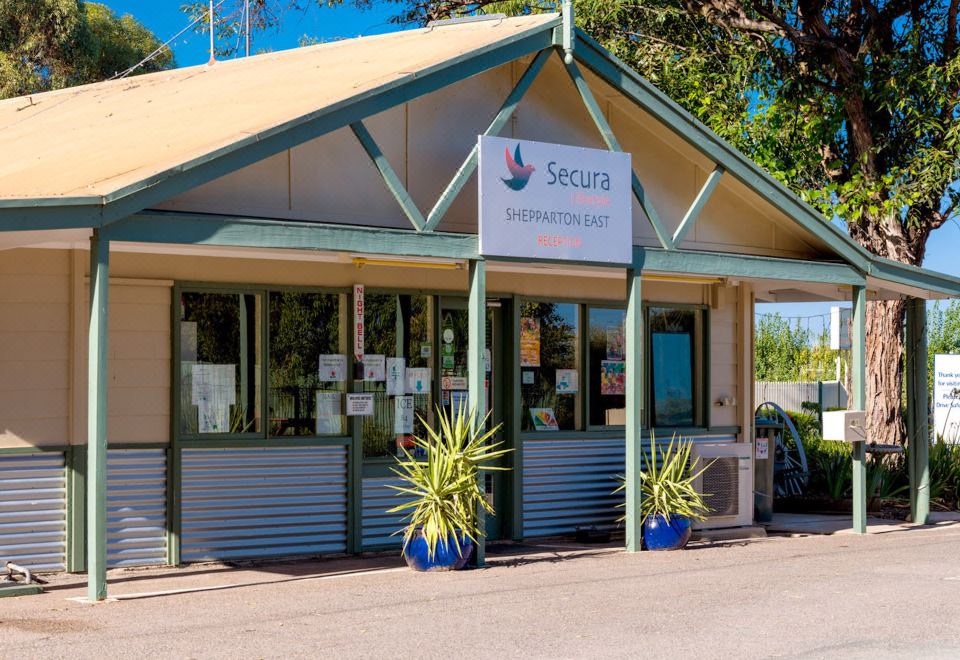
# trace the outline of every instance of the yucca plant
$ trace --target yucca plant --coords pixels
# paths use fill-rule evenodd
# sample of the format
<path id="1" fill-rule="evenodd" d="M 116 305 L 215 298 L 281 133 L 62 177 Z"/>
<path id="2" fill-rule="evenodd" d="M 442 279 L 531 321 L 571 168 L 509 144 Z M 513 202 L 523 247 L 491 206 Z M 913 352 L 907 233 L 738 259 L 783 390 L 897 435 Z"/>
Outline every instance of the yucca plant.
<path id="1" fill-rule="evenodd" d="M 640 506 L 641 524 L 646 523 L 649 518 L 659 516 L 680 516 L 699 521 L 705 519 L 710 510 L 704 500 L 704 494 L 697 491 L 694 485 L 695 480 L 709 467 L 709 463 L 701 467 L 699 458 L 691 462 L 691 441 L 674 436 L 664 451 L 658 446 L 655 437 L 651 435 L 648 453 L 642 455 L 642 468 L 639 475 L 641 483 L 641 501 Z M 625 490 L 625 477 L 621 476 L 617 492 Z"/>
<path id="2" fill-rule="evenodd" d="M 461 534 L 475 543 L 482 533 L 477 522 L 477 512 L 481 506 L 489 515 L 495 513 L 493 506 L 486 500 L 479 480 L 481 471 L 510 469 L 489 464 L 513 450 L 501 448 L 502 442 L 491 442 L 501 425 L 483 432 L 488 416 L 480 424 L 472 425 L 475 410 L 468 412 L 462 405 L 451 417 L 444 408 L 437 406 L 438 429 L 434 430 L 422 419 L 428 438 L 415 437 L 412 442 L 426 457 L 417 459 L 405 448 L 393 472 L 404 482 L 404 486 L 390 486 L 399 493 L 411 497 L 410 501 L 390 509 L 390 513 L 404 513 L 403 543 L 405 548 L 417 534 L 421 534 L 426 542 L 429 556 L 433 558 L 439 543 L 453 543 L 462 557 Z"/>

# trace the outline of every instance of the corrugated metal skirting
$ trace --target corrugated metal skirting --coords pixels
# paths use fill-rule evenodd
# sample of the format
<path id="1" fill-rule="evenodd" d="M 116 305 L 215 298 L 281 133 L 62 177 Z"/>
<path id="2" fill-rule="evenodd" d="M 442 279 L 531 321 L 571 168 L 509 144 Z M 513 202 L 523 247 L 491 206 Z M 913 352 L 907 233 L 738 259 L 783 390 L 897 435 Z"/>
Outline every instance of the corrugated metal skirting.
<path id="1" fill-rule="evenodd" d="M 65 457 L 63 452 L 44 452 L 38 453 L 0 456 L 0 563 L 11 561 L 35 570 L 64 570 L 66 558 L 66 485 Z"/>
<path id="2" fill-rule="evenodd" d="M 182 449 L 182 513 L 181 560 L 186 561 L 346 552 L 347 522 L 347 454 L 345 446 L 324 447 L 233 449 Z"/>
<path id="3" fill-rule="evenodd" d="M 625 459 L 625 442 L 623 438 L 610 439 L 571 440 L 529 439 L 523 440 L 523 533 L 525 537 L 547 536 L 573 533 L 578 525 L 593 525 L 602 529 L 612 529 L 624 510 L 616 506 L 624 501 L 621 494 L 612 494 L 618 485 L 616 476 L 624 473 Z"/>
<path id="4" fill-rule="evenodd" d="M 165 449 L 110 449 L 107 455 L 107 561 L 108 567 L 167 564 L 167 520 L 166 499 L 167 465 Z"/>
<path id="5" fill-rule="evenodd" d="M 398 497 L 397 491 L 393 490 L 389 485 L 398 486 L 402 483 L 399 479 L 388 477 L 384 478 L 363 478 L 362 521 L 362 546 L 364 550 L 398 547 L 402 544 L 402 536 L 393 534 L 403 528 L 402 513 L 388 513 L 388 510 L 404 502 L 403 497 Z"/>

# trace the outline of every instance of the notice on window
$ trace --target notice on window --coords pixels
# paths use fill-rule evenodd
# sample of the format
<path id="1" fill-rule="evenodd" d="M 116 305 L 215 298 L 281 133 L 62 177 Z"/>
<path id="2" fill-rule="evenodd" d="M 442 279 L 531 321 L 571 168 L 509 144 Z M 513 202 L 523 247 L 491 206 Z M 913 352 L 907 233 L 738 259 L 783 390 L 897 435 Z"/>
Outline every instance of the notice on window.
<path id="1" fill-rule="evenodd" d="M 520 357 L 521 367 L 540 367 L 540 319 L 529 317 L 522 317 L 520 327 Z"/>
<path id="2" fill-rule="evenodd" d="M 425 394 L 431 392 L 431 386 L 432 370 L 429 368 L 408 368 L 406 371 L 406 392 L 409 394 Z"/>
<path id="3" fill-rule="evenodd" d="M 343 435 L 342 420 L 342 395 L 338 392 L 316 392 L 316 435 Z"/>
<path id="4" fill-rule="evenodd" d="M 578 371 L 575 369 L 556 369 L 556 394 L 574 394 L 578 392 Z"/>
<path id="5" fill-rule="evenodd" d="M 338 354 L 323 354 L 319 356 L 319 380 L 325 382 L 342 382 L 346 380 L 346 374 L 347 364 L 346 355 Z"/>
<path id="6" fill-rule="evenodd" d="M 530 412 L 535 431 L 544 431 L 546 432 L 559 430 L 559 426 L 552 408 L 531 408 Z"/>
<path id="7" fill-rule="evenodd" d="M 523 385 L 533 385 L 535 381 L 535 372 L 531 370 L 522 370 L 522 374 L 521 379 Z"/>
<path id="8" fill-rule="evenodd" d="M 441 379 L 441 386 L 443 390 L 468 390 L 468 379 L 464 376 L 443 376 Z"/>
<path id="9" fill-rule="evenodd" d="M 374 413 L 374 394 L 358 393 L 347 393 L 346 398 L 347 416 L 372 416 Z"/>
<path id="10" fill-rule="evenodd" d="M 625 362 L 617 360 L 603 360 L 601 363 L 601 395 L 625 395 Z"/>
<path id="11" fill-rule="evenodd" d="M 363 359 L 364 380 L 370 382 L 381 382 L 385 380 L 385 355 L 365 355 Z"/>
<path id="12" fill-rule="evenodd" d="M 191 368 L 191 402 L 198 407 L 198 433 L 226 433 L 230 431 L 230 406 L 236 405 L 236 368 L 234 364 L 219 365 L 209 364 L 194 364 Z"/>
<path id="13" fill-rule="evenodd" d="M 450 391 L 450 405 L 453 412 L 456 413 L 462 410 L 465 413 L 469 413 L 468 398 L 468 391 Z"/>
<path id="14" fill-rule="evenodd" d="M 414 402 L 414 397 L 410 395 L 398 396 L 394 399 L 394 433 L 401 435 L 408 435 L 413 433 L 413 426 L 415 413 Z"/>
<path id="15" fill-rule="evenodd" d="M 611 327 L 607 329 L 606 346 L 607 359 L 613 361 L 623 361 L 625 358 L 625 342 L 623 324 L 618 327 Z"/>
<path id="16" fill-rule="evenodd" d="M 405 394 L 405 358 L 386 358 L 386 393 L 390 396 L 397 396 Z"/>

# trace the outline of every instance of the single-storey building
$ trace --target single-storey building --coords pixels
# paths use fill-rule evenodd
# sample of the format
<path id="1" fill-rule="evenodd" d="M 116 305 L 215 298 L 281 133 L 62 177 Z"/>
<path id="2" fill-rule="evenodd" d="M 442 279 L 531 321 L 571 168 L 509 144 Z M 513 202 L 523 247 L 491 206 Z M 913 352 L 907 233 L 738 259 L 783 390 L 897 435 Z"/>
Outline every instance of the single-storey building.
<path id="1" fill-rule="evenodd" d="M 486 487 L 498 513 L 486 521 L 489 539 L 519 539 L 570 533 L 580 525 L 613 526 L 621 514 L 614 476 L 627 473 L 627 503 L 636 503 L 639 455 L 651 435 L 689 437 L 720 461 L 712 487 L 715 525 L 751 523 L 753 515 L 753 320 L 756 301 L 853 300 L 853 403 L 864 407 L 864 318 L 867 299 L 909 298 L 910 438 L 926 439 L 926 366 L 925 353 L 925 299 L 960 295 L 960 280 L 876 258 L 558 14 L 445 22 L 415 29 L 100 83 L 0 101 L 0 558 L 41 569 L 89 572 L 91 600 L 106 597 L 106 567 L 289 555 L 351 553 L 399 547 L 391 465 L 419 423 L 464 400 L 491 413 L 512 453 Z M 521 155 L 559 144 L 628 154 L 628 210 L 608 221 L 628 227 L 624 240 L 605 244 L 613 258 L 567 259 L 561 255 L 579 235 L 548 230 L 523 257 L 490 253 L 478 236 L 480 136 L 494 140 L 503 186 L 517 188 L 552 175 L 589 185 Z M 926 518 L 925 454 L 912 451 L 915 519 Z M 596 212 L 603 199 L 564 189 L 562 194 Z M 857 461 L 857 528 L 864 523 L 862 464 Z M 638 516 L 626 518 L 627 547 L 639 550 Z"/>

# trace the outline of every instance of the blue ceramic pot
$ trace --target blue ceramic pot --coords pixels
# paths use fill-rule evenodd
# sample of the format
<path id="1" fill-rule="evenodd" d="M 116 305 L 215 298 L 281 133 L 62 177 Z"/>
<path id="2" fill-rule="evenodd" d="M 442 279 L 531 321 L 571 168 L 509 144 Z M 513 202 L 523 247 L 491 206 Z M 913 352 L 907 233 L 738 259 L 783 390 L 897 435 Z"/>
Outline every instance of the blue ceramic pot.
<path id="1" fill-rule="evenodd" d="M 461 534 L 460 539 L 460 552 L 458 552 L 457 545 L 452 537 L 438 543 L 435 551 L 432 557 L 429 557 L 427 543 L 419 531 L 404 547 L 403 554 L 408 566 L 414 570 L 423 572 L 432 571 L 446 571 L 462 569 L 467 564 L 473 551 L 473 542 Z"/>
<path id="2" fill-rule="evenodd" d="M 665 516 L 661 515 L 647 517 L 643 526 L 643 541 L 647 550 L 674 550 L 684 548 L 691 535 L 691 524 L 688 518 L 676 515 Z"/>

